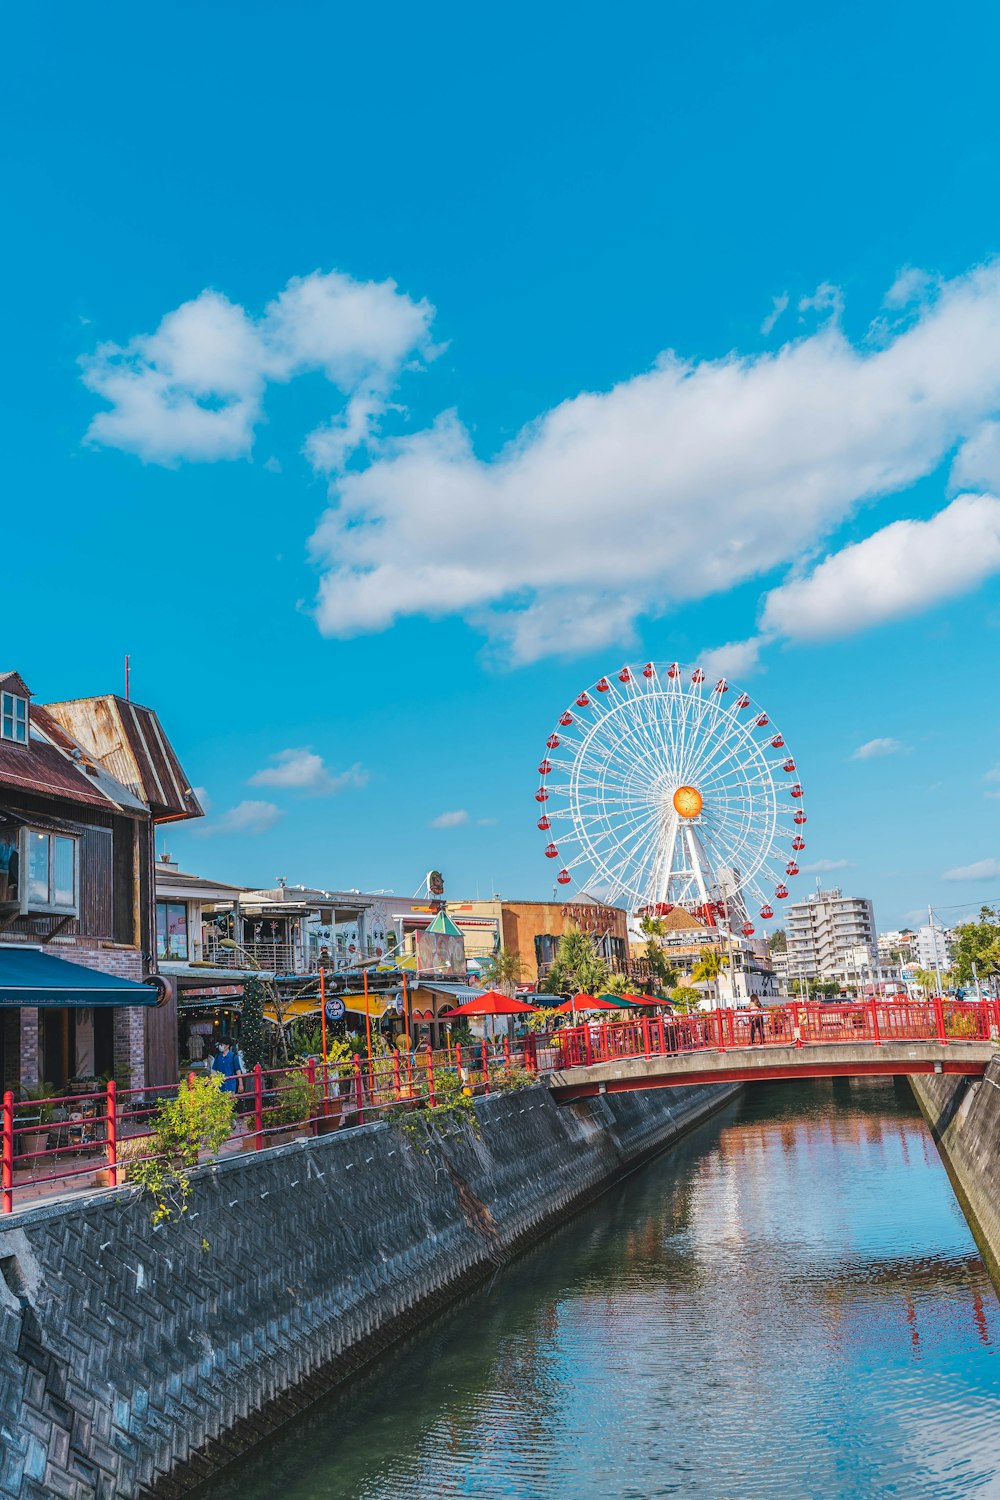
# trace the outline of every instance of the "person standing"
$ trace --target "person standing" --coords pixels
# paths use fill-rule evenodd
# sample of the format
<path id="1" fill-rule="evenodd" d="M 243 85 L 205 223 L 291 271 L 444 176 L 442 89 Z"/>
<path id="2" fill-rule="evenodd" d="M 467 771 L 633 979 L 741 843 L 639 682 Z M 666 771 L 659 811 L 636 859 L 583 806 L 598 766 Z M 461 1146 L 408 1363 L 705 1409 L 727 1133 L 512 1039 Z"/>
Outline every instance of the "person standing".
<path id="1" fill-rule="evenodd" d="M 221 1086 L 224 1092 L 236 1094 L 239 1090 L 241 1072 L 239 1055 L 233 1049 L 229 1041 L 224 1038 L 219 1045 L 219 1049 L 212 1063 L 212 1071 L 221 1074 L 223 1080 Z"/>
<path id="2" fill-rule="evenodd" d="M 761 999 L 755 991 L 750 998 L 750 1045 L 764 1044 L 765 1038 L 765 1021 Z"/>

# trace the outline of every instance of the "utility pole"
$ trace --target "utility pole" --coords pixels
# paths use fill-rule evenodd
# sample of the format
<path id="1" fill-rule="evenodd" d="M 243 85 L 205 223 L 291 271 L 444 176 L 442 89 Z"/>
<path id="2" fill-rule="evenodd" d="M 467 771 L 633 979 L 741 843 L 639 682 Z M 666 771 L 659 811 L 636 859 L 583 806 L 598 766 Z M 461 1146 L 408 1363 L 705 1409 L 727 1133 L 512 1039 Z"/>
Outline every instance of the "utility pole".
<path id="1" fill-rule="evenodd" d="M 940 965 L 938 945 L 936 939 L 932 909 L 929 904 L 928 909 L 928 915 L 931 933 L 931 940 L 933 945 L 938 992 L 938 996 L 943 998 L 943 986 Z"/>

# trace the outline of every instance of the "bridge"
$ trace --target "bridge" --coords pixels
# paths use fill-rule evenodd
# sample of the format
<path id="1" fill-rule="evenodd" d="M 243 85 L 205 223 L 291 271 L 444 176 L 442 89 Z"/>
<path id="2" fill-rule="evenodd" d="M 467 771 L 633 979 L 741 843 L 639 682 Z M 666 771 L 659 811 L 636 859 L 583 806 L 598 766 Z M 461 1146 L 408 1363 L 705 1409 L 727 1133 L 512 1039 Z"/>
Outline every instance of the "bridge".
<path id="1" fill-rule="evenodd" d="M 847 1004 L 788 1004 L 759 1011 L 722 1009 L 681 1017 L 660 1017 L 610 1024 L 593 1021 L 555 1033 L 548 1083 L 560 1103 L 604 1093 L 711 1083 L 943 1073 L 982 1078 L 990 1059 L 1000 1050 L 1000 1002 L 893 1001 L 879 1000 Z"/>

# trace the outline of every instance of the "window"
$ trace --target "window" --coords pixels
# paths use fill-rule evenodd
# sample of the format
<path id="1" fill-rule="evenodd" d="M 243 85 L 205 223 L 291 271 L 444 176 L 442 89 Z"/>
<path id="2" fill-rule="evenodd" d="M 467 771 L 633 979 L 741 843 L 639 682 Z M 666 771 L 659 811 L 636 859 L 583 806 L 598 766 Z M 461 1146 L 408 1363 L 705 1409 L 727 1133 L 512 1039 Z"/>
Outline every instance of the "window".
<path id="1" fill-rule="evenodd" d="M 0 738 L 22 744 L 28 744 L 28 704 L 27 699 L 9 692 L 1 692 L 0 697 Z"/>
<path id="2" fill-rule="evenodd" d="M 23 913 L 42 911 L 59 912 L 74 916 L 78 910 L 78 840 L 73 837 L 26 828 L 22 832 L 22 866 L 24 873 L 21 895 L 21 909 Z"/>
<path id="3" fill-rule="evenodd" d="M 187 905 L 182 902 L 156 902 L 156 915 L 157 957 L 161 959 L 187 959 L 189 955 Z"/>

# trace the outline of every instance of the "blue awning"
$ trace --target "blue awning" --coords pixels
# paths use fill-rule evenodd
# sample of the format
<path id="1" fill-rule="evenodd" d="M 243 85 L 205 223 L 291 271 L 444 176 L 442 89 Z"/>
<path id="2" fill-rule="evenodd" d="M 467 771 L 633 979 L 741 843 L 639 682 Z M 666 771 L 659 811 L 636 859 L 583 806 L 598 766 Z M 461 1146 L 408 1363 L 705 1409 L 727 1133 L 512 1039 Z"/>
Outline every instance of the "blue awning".
<path id="1" fill-rule="evenodd" d="M 0 1007 L 62 1007 L 155 1006 L 158 1000 L 157 991 L 151 986 L 90 969 L 37 949 L 0 945 Z"/>

